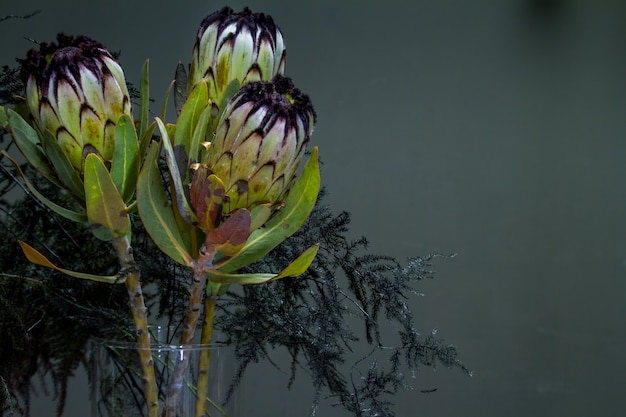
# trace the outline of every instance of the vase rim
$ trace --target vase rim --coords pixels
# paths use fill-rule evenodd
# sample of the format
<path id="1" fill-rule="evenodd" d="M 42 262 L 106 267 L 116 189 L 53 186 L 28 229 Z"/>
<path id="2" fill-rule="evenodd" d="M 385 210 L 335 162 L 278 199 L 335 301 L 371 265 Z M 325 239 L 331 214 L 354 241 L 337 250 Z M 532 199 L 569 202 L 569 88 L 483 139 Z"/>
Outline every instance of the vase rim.
<path id="1" fill-rule="evenodd" d="M 180 328 L 176 326 L 149 325 L 150 341 L 150 347 L 146 349 L 153 351 L 158 350 L 198 350 L 224 348 L 230 345 L 219 339 L 223 335 L 220 331 L 215 331 L 213 339 L 210 343 L 202 343 L 196 342 L 188 344 L 182 344 L 175 342 L 180 333 Z M 98 345 L 110 348 L 125 349 L 138 349 L 136 340 L 129 339 L 134 333 L 134 329 L 128 329 L 127 334 L 129 338 L 123 338 L 122 334 L 117 338 L 95 337 L 94 342 Z"/>
<path id="2" fill-rule="evenodd" d="M 101 339 L 98 344 L 107 348 L 145 350 L 155 351 L 156 350 L 168 350 L 172 351 L 181 350 L 196 350 L 215 349 L 227 347 L 228 345 L 222 342 L 214 342 L 207 344 L 196 343 L 188 344 L 182 344 L 159 342 L 152 340 L 149 348 L 144 348 L 138 347 L 136 341 L 124 340 Z"/>

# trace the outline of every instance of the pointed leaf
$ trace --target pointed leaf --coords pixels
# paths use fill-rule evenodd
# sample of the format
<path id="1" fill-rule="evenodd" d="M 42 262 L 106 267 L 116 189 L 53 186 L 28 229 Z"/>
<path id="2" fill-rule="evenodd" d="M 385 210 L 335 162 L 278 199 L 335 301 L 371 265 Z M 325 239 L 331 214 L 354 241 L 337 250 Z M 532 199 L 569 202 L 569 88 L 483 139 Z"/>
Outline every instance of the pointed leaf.
<path id="1" fill-rule="evenodd" d="M 265 227 L 255 230 L 250 236 L 245 245 L 238 254 L 224 261 L 219 265 L 219 269 L 224 272 L 232 272 L 261 258 L 300 228 L 313 209 L 319 192 L 320 182 L 317 147 L 314 147 L 301 175 L 290 191 L 285 201 L 285 207 L 280 210 L 266 223 Z"/>
<path id="2" fill-rule="evenodd" d="M 43 132 L 42 142 L 47 156 L 54 167 L 57 176 L 68 190 L 81 200 L 85 197 L 83 181 L 80 177 L 78 173 L 74 168 L 66 154 L 63 151 L 56 139 L 49 131 Z"/>
<path id="3" fill-rule="evenodd" d="M 41 146 L 37 132 L 16 112 L 11 109 L 7 109 L 8 123 L 11 128 L 12 134 L 16 144 L 30 165 L 43 175 L 47 180 L 61 188 L 63 187 L 51 168 L 50 163 Z"/>
<path id="4" fill-rule="evenodd" d="M 319 243 L 305 250 L 301 255 L 278 274 L 265 273 L 237 274 L 226 273 L 212 269 L 207 271 L 208 279 L 211 284 L 227 285 L 238 284 L 244 285 L 251 284 L 261 284 L 271 280 L 275 280 L 287 277 L 297 277 L 306 271 L 314 259 L 319 249 Z"/>
<path id="5" fill-rule="evenodd" d="M 133 120 L 129 116 L 123 115 L 118 121 L 115 130 L 115 145 L 114 154 L 111 166 L 111 177 L 120 194 L 124 202 L 129 202 L 134 194 L 136 186 L 136 182 L 139 170 L 139 144 Z"/>
<path id="6" fill-rule="evenodd" d="M 137 189 L 137 203 L 140 216 L 145 227 L 153 240 L 164 253 L 177 262 L 186 266 L 190 266 L 193 259 L 188 248 L 179 231 L 163 185 L 157 163 L 159 152 L 158 144 L 154 141 L 138 178 Z"/>
<path id="7" fill-rule="evenodd" d="M 201 244 L 203 244 L 205 240 L 205 235 L 200 229 L 190 224 L 187 220 L 182 217 L 178 208 L 176 198 L 171 201 L 171 210 L 174 217 L 177 228 L 184 242 L 184 246 L 187 248 L 189 253 L 194 254 L 198 253 Z M 172 195 L 172 190 L 169 195 Z"/>
<path id="8" fill-rule="evenodd" d="M 92 232 L 98 238 L 102 240 L 109 241 L 116 237 L 123 236 L 129 233 L 130 229 L 130 220 L 124 203 L 102 159 L 97 154 L 88 154 L 85 160 L 84 174 L 85 186 L 85 198 L 88 218 Z"/>
<path id="9" fill-rule="evenodd" d="M 138 135 L 141 139 L 143 137 L 148 127 L 149 111 L 149 105 L 150 99 L 149 94 L 149 60 L 146 60 L 142 68 L 142 74 L 140 82 L 140 102 L 139 131 Z"/>
<path id="10" fill-rule="evenodd" d="M 197 125 L 203 111 L 209 105 L 208 88 L 206 81 L 201 80 L 193 89 L 187 98 L 177 121 L 176 133 L 174 138 L 173 147 L 182 146 L 189 156 L 190 151 L 190 146 L 193 132 Z"/>
<path id="11" fill-rule="evenodd" d="M 6 127 L 8 123 L 8 118 L 4 107 L 2 106 L 0 106 L 0 127 L 5 128 L 7 128 Z"/>
<path id="12" fill-rule="evenodd" d="M 54 269 L 67 275 L 77 278 L 86 279 L 94 281 L 113 284 L 122 283 L 126 280 L 119 275 L 107 276 L 102 276 L 77 272 L 61 268 L 55 265 L 42 254 L 26 243 L 21 241 L 18 241 L 24 254 L 30 262 L 42 266 Z"/>
<path id="13" fill-rule="evenodd" d="M 267 273 L 249 274 L 232 274 L 226 273 L 216 270 L 209 270 L 207 274 L 209 282 L 222 285 L 229 284 L 227 285 L 238 284 L 242 285 L 253 284 L 259 284 L 264 283 L 273 279 L 278 275 L 276 274 Z"/>
<path id="14" fill-rule="evenodd" d="M 175 80 L 172 80 L 169 85 L 165 95 L 163 105 L 162 104 L 161 118 L 162 120 L 166 120 L 167 108 L 168 108 L 170 95 L 171 95 L 175 85 Z M 178 111 L 177 114 L 178 116 Z"/>
<path id="15" fill-rule="evenodd" d="M 319 249 L 320 245 L 316 244 L 309 248 L 299 256 L 277 275 L 274 279 L 280 279 L 286 277 L 296 277 L 304 273 L 309 267 L 315 258 Z"/>
<path id="16" fill-rule="evenodd" d="M 144 158 L 149 145 L 153 139 L 154 131 L 156 127 L 156 122 L 152 122 L 147 128 L 145 132 L 140 137 L 140 148 L 139 153 L 141 162 Z"/>
<path id="17" fill-rule="evenodd" d="M 87 218 L 86 214 L 73 211 L 65 208 L 57 204 L 50 200 L 38 191 L 25 176 L 17 162 L 3 150 L 1 153 L 5 157 L 11 162 L 24 182 L 30 193 L 31 193 L 43 204 L 56 213 L 69 220 L 80 223 L 87 223 Z"/>
<path id="18" fill-rule="evenodd" d="M 197 223 L 197 218 L 194 211 L 190 205 L 185 192 L 186 188 L 183 182 L 183 178 L 179 170 L 176 156 L 167 131 L 162 121 L 158 118 L 155 118 L 160 131 L 164 148 L 166 160 L 170 173 L 171 181 L 174 188 L 176 200 L 176 205 L 181 215 L 188 223 L 192 224 Z"/>
<path id="19" fill-rule="evenodd" d="M 194 129 L 190 145 L 188 164 L 189 165 L 196 163 L 200 161 L 200 157 L 199 157 L 201 145 L 200 145 L 205 139 L 211 112 L 211 106 L 206 106 L 202 112 Z"/>

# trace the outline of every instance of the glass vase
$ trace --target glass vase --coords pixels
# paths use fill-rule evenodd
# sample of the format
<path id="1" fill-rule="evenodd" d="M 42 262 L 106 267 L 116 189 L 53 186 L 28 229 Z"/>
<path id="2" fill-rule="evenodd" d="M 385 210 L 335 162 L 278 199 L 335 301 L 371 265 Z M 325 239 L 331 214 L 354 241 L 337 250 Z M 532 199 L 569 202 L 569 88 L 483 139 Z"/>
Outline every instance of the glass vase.
<path id="1" fill-rule="evenodd" d="M 168 393 L 168 389 L 176 363 L 187 354 L 189 361 L 182 379 L 182 388 L 177 400 L 176 417 L 196 417 L 200 416 L 221 417 L 236 417 L 241 394 L 234 384 L 237 367 L 234 348 L 218 342 L 207 345 L 195 344 L 181 346 L 175 344 L 176 339 L 170 330 L 158 327 L 151 329 L 152 342 L 150 350 L 154 366 L 161 414 Z M 91 374 L 91 417 L 146 417 L 147 413 L 142 372 L 136 343 L 127 341 L 100 341 L 94 348 L 90 366 Z M 204 393 L 206 400 L 205 412 L 197 415 L 195 410 L 197 401 L 201 393 L 198 392 L 198 364 L 202 355 L 210 355 L 208 374 L 208 391 Z"/>

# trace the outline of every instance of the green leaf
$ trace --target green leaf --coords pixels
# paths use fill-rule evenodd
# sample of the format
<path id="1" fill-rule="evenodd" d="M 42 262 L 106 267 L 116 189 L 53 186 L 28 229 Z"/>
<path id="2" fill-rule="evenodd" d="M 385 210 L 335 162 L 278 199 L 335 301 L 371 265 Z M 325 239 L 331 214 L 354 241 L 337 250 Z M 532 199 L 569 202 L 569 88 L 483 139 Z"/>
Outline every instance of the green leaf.
<path id="1" fill-rule="evenodd" d="M 208 280 L 212 284 L 227 285 L 238 284 L 242 285 L 253 284 L 259 284 L 287 277 L 295 277 L 300 275 L 307 270 L 317 254 L 319 247 L 318 243 L 305 251 L 295 260 L 291 263 L 278 274 L 265 273 L 237 274 L 227 273 L 217 270 L 211 269 L 207 271 Z"/>
<path id="2" fill-rule="evenodd" d="M 125 279 L 119 275 L 107 276 L 102 276 L 83 273 L 73 271 L 61 268 L 55 265 L 42 254 L 26 243 L 21 241 L 18 241 L 24 254 L 30 262 L 42 266 L 54 269 L 67 275 L 77 278 L 86 279 L 94 281 L 107 283 L 111 284 L 124 283 Z"/>
<path id="3" fill-rule="evenodd" d="M 142 162 L 144 158 L 149 145 L 153 139 L 154 131 L 156 127 L 156 122 L 152 122 L 147 128 L 147 130 L 140 137 L 140 149 L 139 151 L 140 159 Z"/>
<path id="4" fill-rule="evenodd" d="M 61 188 L 63 187 L 51 168 L 50 163 L 41 146 L 37 132 L 16 112 L 11 109 L 7 109 L 8 123 L 11 128 L 12 134 L 16 144 L 20 151 L 24 156 L 29 164 L 33 167 L 40 173 L 50 182 Z"/>
<path id="5" fill-rule="evenodd" d="M 124 236 L 130 232 L 130 220 L 126 210 L 126 206 L 112 179 L 110 174 L 101 158 L 95 154 L 88 154 L 85 160 L 84 175 L 85 185 L 85 197 L 88 219 L 93 234 L 98 238 L 105 241 L 109 241 L 116 237 Z"/>
<path id="6" fill-rule="evenodd" d="M 297 258 L 273 279 L 279 279 L 287 277 L 296 277 L 304 273 L 309 267 L 315 258 L 320 246 L 321 245 L 317 244 L 310 247 Z"/>
<path id="7" fill-rule="evenodd" d="M 139 153 L 139 144 L 133 120 L 129 116 L 123 115 L 118 121 L 115 130 L 115 148 L 111 168 L 111 177 L 120 194 L 124 202 L 128 203 L 131 199 L 135 192 L 137 176 L 138 176 L 140 160 Z"/>
<path id="8" fill-rule="evenodd" d="M 175 85 L 175 80 L 172 80 L 169 85 L 164 98 L 162 108 L 161 114 L 161 118 L 162 120 L 166 120 L 167 109 L 168 107 L 170 95 L 171 95 Z M 177 110 L 177 116 L 179 112 Z"/>
<path id="9" fill-rule="evenodd" d="M 194 128 L 192 138 L 190 143 L 190 147 L 188 159 L 188 164 L 189 166 L 194 163 L 199 162 L 200 145 L 205 139 L 211 112 L 211 107 L 207 105 L 202 112 L 198 120 L 196 127 Z"/>
<path id="10" fill-rule="evenodd" d="M 142 68 L 142 73 L 140 83 L 140 102 L 139 131 L 138 136 L 143 137 L 145 133 L 148 128 L 149 110 L 149 104 L 150 100 L 149 93 L 149 60 L 146 60 Z"/>
<path id="11" fill-rule="evenodd" d="M 162 141 L 164 148 L 166 160 L 170 173 L 171 181 L 174 188 L 174 193 L 176 197 L 176 206 L 183 218 L 190 224 L 194 224 L 198 221 L 194 211 L 188 202 L 185 191 L 186 187 L 183 183 L 183 178 L 179 170 L 176 157 L 167 131 L 162 121 L 156 117 L 156 121 L 162 136 Z"/>
<path id="12" fill-rule="evenodd" d="M 193 132 L 198 124 L 198 121 L 209 102 L 207 81 L 201 80 L 194 88 L 189 95 L 177 120 L 177 124 L 173 147 L 182 146 L 188 155 L 190 154 L 190 148 Z"/>
<path id="13" fill-rule="evenodd" d="M 275 274 L 268 273 L 246 274 L 234 274 L 226 273 L 216 270 L 207 271 L 208 280 L 214 284 L 226 285 L 238 284 L 242 285 L 253 284 L 260 284 L 271 280 L 278 276 Z"/>
<path id="14" fill-rule="evenodd" d="M 280 210 L 266 223 L 265 227 L 256 230 L 252 233 L 244 246 L 238 254 L 225 260 L 218 266 L 221 271 L 227 273 L 233 272 L 261 258 L 298 230 L 312 211 L 316 201 L 320 186 L 320 179 L 317 147 L 314 147 L 301 175 L 290 191 L 285 201 L 285 207 Z"/>
<path id="15" fill-rule="evenodd" d="M 47 130 L 43 135 L 42 141 L 44 148 L 46 154 L 53 166 L 57 176 L 68 190 L 78 198 L 81 200 L 85 198 L 83 181 L 60 146 L 55 137 Z"/>
<path id="16" fill-rule="evenodd" d="M 69 220 L 80 223 L 87 223 L 87 218 L 86 214 L 73 211 L 65 208 L 57 204 L 50 200 L 38 191 L 25 176 L 17 162 L 3 150 L 1 153 L 5 157 L 11 162 L 24 182 L 29 191 L 43 204 L 56 213 Z"/>
<path id="17" fill-rule="evenodd" d="M 5 129 L 8 123 L 8 118 L 4 107 L 2 106 L 0 106 L 0 126 Z"/>
<path id="18" fill-rule="evenodd" d="M 158 144 L 153 142 L 143 167 L 139 175 L 137 186 L 137 201 L 139 213 L 145 228 L 153 240 L 164 253 L 177 262 L 186 266 L 190 266 L 193 259 L 188 248 L 177 227 L 176 221 L 164 189 L 157 163 L 159 152 Z"/>

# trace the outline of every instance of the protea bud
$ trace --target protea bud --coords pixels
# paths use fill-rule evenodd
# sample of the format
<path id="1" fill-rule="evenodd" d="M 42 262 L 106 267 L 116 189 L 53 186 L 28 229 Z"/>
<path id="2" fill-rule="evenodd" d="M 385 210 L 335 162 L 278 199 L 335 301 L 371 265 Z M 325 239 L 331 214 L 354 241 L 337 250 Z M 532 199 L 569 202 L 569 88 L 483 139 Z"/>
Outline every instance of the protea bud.
<path id="1" fill-rule="evenodd" d="M 215 106 L 219 107 L 222 103 L 227 88 L 232 81 L 236 80 L 242 85 L 254 81 L 269 81 L 277 74 L 283 74 L 286 54 L 282 33 L 269 15 L 253 13 L 247 8 L 237 14 L 230 7 L 226 7 L 208 16 L 202 21 L 193 50 L 188 86 L 188 92 L 202 79 L 207 80 L 209 87 L 209 96 Z"/>
<path id="2" fill-rule="evenodd" d="M 58 34 L 57 43 L 42 43 L 39 50 L 30 50 L 22 65 L 22 78 L 26 88 L 26 96 L 28 108 L 36 128 L 42 133 L 47 130 L 53 134 L 75 169 L 82 173 L 84 157 L 89 153 L 97 153 L 106 161 L 111 161 L 114 151 L 114 136 L 115 124 L 122 115 L 130 115 L 130 102 L 123 72 L 120 66 L 103 45 L 85 36 L 76 37 Z"/>
<path id="3" fill-rule="evenodd" d="M 271 82 L 256 82 L 247 84 L 229 101 L 220 120 L 215 138 L 208 148 L 202 167 L 196 171 L 191 190 L 192 204 L 201 218 L 205 217 L 205 210 L 214 210 L 209 217 L 216 220 L 215 203 L 221 204 L 221 214 L 226 215 L 240 208 L 251 208 L 259 204 L 277 204 L 283 199 L 293 182 L 314 126 L 316 116 L 310 99 L 292 85 L 291 80 L 279 75 Z M 217 190 L 215 176 L 223 183 L 223 191 Z"/>

